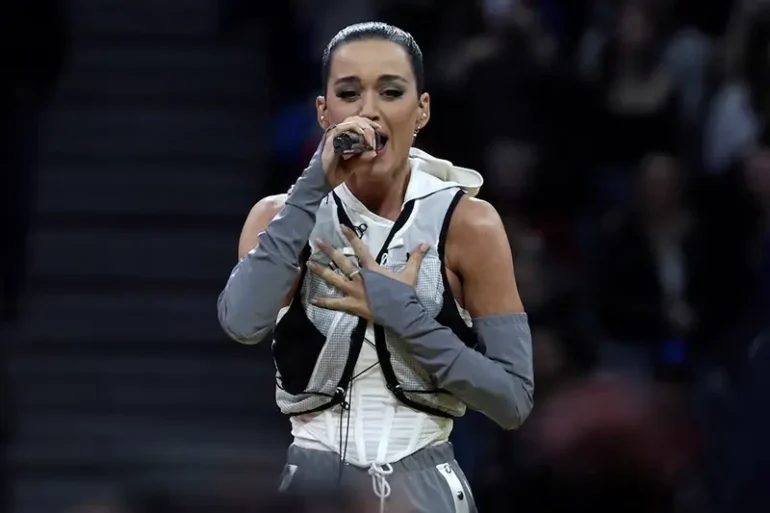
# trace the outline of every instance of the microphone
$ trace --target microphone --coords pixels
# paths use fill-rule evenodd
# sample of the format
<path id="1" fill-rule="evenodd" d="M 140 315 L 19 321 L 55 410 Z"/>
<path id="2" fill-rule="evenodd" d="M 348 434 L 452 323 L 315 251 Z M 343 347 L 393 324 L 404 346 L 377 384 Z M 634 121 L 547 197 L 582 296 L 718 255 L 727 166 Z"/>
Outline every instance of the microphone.
<path id="1" fill-rule="evenodd" d="M 339 156 L 352 155 L 360 154 L 373 149 L 377 150 L 381 150 L 388 138 L 381 137 L 379 133 L 375 132 L 375 148 L 370 147 L 366 142 L 363 136 L 355 132 L 345 132 L 335 136 L 333 140 L 334 153 Z"/>

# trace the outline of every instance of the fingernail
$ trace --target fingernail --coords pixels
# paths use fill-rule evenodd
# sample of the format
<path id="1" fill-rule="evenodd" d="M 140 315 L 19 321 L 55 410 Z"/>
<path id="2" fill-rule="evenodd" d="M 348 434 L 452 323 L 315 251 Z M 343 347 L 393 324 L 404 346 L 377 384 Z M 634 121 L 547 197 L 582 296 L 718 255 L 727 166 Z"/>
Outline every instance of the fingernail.
<path id="1" fill-rule="evenodd" d="M 316 299 L 311 299 L 310 302 L 311 304 L 316 305 L 318 304 L 318 300 Z"/>
<path id="2" fill-rule="evenodd" d="M 426 243 L 422 243 L 420 246 L 420 250 L 424 252 L 428 251 L 429 247 L 430 246 Z"/>

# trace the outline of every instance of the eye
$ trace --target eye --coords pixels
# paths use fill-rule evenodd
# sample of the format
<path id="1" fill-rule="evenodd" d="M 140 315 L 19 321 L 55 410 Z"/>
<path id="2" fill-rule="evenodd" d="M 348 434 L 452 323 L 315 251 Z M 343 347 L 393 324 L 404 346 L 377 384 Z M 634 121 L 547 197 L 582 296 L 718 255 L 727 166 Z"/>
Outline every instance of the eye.
<path id="1" fill-rule="evenodd" d="M 402 90 L 398 89 L 387 89 L 382 92 L 382 93 L 385 97 L 394 99 L 396 98 L 400 98 L 404 93 Z"/>
<path id="2" fill-rule="evenodd" d="M 357 91 L 353 90 L 339 90 L 341 91 L 337 91 L 337 97 L 344 100 L 351 100 L 356 98 L 358 94 Z"/>

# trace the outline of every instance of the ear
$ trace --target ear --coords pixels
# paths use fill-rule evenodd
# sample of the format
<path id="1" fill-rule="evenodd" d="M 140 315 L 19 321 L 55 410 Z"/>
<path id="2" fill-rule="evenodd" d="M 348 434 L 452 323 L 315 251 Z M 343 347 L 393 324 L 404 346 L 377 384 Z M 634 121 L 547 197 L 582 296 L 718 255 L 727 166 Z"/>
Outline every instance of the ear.
<path id="1" fill-rule="evenodd" d="M 326 118 L 326 101 L 324 96 L 318 96 L 315 102 L 317 113 L 317 120 L 322 129 L 325 130 L 330 126 L 330 122 Z"/>
<path id="2" fill-rule="evenodd" d="M 420 96 L 419 103 L 419 110 L 420 110 L 415 128 L 416 131 L 422 130 L 428 123 L 430 119 L 430 114 L 431 110 L 430 105 L 431 99 L 429 93 L 424 93 Z"/>

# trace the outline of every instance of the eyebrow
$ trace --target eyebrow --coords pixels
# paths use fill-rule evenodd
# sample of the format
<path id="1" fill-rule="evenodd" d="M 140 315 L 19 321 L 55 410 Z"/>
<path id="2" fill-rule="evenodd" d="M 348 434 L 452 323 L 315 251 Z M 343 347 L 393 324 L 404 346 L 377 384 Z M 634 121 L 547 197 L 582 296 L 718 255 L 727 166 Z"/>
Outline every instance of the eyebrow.
<path id="1" fill-rule="evenodd" d="M 389 74 L 379 76 L 377 81 L 378 83 L 389 82 L 399 82 L 408 83 L 408 81 L 403 77 L 399 75 Z M 339 78 L 335 81 L 335 85 L 354 83 L 360 83 L 361 81 L 359 77 L 355 76 L 348 76 Z"/>

